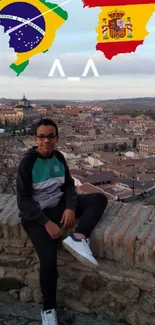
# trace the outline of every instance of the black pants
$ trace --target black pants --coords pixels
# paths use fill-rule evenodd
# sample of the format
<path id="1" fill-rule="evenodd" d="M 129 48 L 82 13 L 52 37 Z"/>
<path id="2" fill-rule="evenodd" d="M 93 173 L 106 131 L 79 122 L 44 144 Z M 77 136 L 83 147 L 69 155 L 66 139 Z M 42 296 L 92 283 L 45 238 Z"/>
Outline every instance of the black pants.
<path id="1" fill-rule="evenodd" d="M 47 232 L 45 227 L 34 221 L 27 221 L 22 218 L 21 222 L 24 229 L 27 233 L 29 237 L 32 242 L 40 261 L 40 282 L 41 290 L 43 298 L 43 309 L 46 310 L 56 308 L 56 300 L 57 278 L 57 248 L 58 240 L 53 240 Z M 102 194 L 98 193 L 96 194 L 90 194 L 78 195 L 77 207 L 76 212 L 76 217 L 81 219 L 80 220 L 75 232 L 83 234 L 88 238 L 93 230 L 100 219 L 107 205 L 107 198 Z M 65 208 L 65 201 L 62 199 L 57 206 L 51 209 L 46 209 L 44 210 L 48 217 L 54 222 L 59 225 Z"/>

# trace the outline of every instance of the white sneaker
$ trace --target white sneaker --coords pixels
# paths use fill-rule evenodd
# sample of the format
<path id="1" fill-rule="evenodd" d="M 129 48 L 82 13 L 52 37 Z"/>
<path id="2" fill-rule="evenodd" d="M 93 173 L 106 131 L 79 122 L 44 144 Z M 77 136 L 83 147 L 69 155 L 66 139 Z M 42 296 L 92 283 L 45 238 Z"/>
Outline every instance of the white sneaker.
<path id="1" fill-rule="evenodd" d="M 59 325 L 58 323 L 56 310 L 54 309 L 51 310 L 41 311 L 42 323 L 42 325 Z"/>
<path id="2" fill-rule="evenodd" d="M 94 268 L 98 267 L 99 264 L 93 256 L 89 246 L 89 239 L 82 239 L 81 241 L 77 241 L 73 240 L 71 236 L 68 236 L 62 243 L 65 248 L 72 254 L 84 265 L 89 267 Z"/>

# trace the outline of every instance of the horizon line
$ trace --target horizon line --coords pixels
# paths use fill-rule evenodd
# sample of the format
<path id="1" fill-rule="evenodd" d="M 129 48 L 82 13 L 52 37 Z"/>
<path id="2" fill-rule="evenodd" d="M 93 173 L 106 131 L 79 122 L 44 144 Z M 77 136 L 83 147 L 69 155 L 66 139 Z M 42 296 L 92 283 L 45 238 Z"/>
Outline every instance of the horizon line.
<path id="1" fill-rule="evenodd" d="M 106 101 L 123 100 L 140 99 L 155 99 L 155 95 L 154 97 L 150 96 L 146 96 L 144 97 L 128 97 L 122 98 L 106 99 L 94 99 L 90 100 L 86 99 L 60 99 L 54 98 L 48 99 L 50 98 L 45 98 L 41 99 L 33 98 L 30 100 L 36 100 L 38 101 L 47 100 L 66 101 L 85 101 L 89 102 L 100 101 Z M 7 100 L 17 100 L 20 98 L 11 98 L 1 97 L 0 100 L 4 99 Z"/>

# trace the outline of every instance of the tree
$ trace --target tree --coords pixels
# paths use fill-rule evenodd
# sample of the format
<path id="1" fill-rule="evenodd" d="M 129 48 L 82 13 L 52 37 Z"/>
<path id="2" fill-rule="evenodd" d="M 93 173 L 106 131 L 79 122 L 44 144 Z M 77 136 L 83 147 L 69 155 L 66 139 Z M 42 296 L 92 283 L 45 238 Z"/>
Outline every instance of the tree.
<path id="1" fill-rule="evenodd" d="M 6 118 L 5 120 L 5 127 L 9 126 L 8 125 L 8 122 Z"/>
<path id="2" fill-rule="evenodd" d="M 125 142 L 121 145 L 120 146 L 122 151 L 126 151 L 128 147 L 127 148 L 127 143 Z"/>
<path id="3" fill-rule="evenodd" d="M 25 115 L 22 120 L 22 126 L 25 126 L 26 124 L 26 122 Z"/>
<path id="4" fill-rule="evenodd" d="M 136 148 L 137 144 L 137 138 L 134 138 L 133 141 L 133 148 Z"/>
<path id="5" fill-rule="evenodd" d="M 15 136 L 16 135 L 15 131 L 15 127 L 13 127 L 12 130 L 12 135 Z"/>
<path id="6" fill-rule="evenodd" d="M 4 125 L 0 119 L 0 128 L 4 128 Z"/>
<path id="7" fill-rule="evenodd" d="M 27 135 L 26 128 L 24 126 L 23 131 L 23 135 Z"/>

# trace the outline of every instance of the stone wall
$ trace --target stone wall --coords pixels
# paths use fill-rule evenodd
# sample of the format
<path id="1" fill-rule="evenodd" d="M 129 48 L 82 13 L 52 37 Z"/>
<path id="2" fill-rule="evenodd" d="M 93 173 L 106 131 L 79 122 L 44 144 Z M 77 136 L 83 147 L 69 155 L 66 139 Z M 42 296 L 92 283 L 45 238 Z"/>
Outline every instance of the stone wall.
<path id="1" fill-rule="evenodd" d="M 132 325 L 155 325 L 155 208 L 140 205 L 124 204 L 120 202 L 109 201 L 107 208 L 101 220 L 93 232 L 91 239 L 91 246 L 93 251 L 99 262 L 99 268 L 95 271 L 85 267 L 75 260 L 70 254 L 60 247 L 57 261 L 59 273 L 58 288 L 58 302 L 62 303 L 75 310 L 86 312 L 95 312 L 102 311 L 111 316 L 126 321 Z M 18 217 L 18 210 L 16 204 L 16 197 L 12 195 L 0 195 L 0 290 L 8 290 L 15 298 L 25 302 L 34 301 L 40 302 L 41 298 L 38 275 L 39 263 L 30 241 L 20 225 Z"/>

